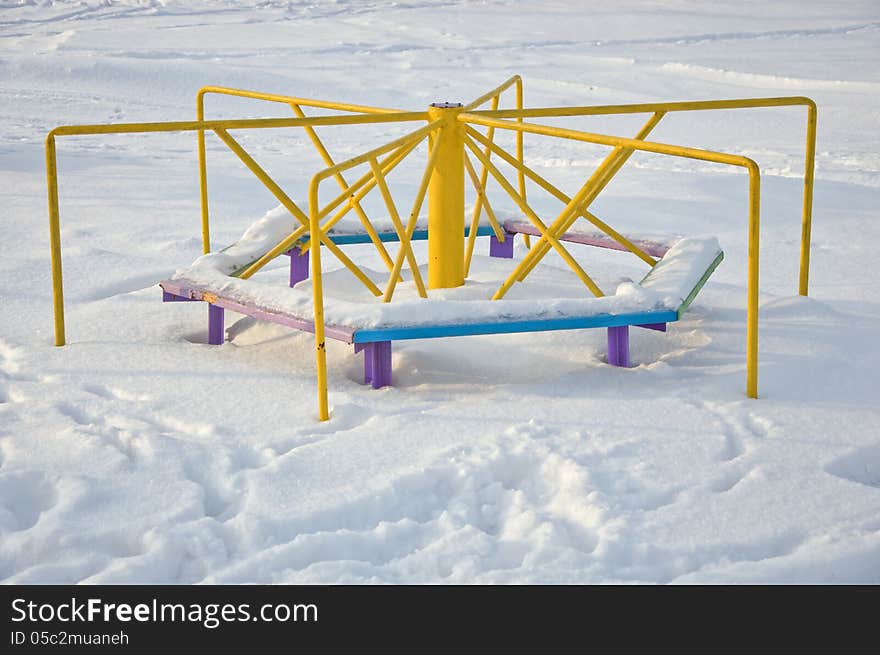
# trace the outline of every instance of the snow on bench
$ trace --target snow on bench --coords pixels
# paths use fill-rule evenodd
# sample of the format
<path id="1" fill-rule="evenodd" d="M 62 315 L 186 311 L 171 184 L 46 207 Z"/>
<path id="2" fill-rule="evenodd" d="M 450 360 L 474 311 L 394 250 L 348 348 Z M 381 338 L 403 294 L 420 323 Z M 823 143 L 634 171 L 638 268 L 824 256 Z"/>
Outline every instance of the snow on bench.
<path id="1" fill-rule="evenodd" d="M 324 314 L 328 336 L 350 343 L 357 343 L 450 336 L 667 323 L 678 319 L 724 256 L 715 237 L 688 237 L 675 243 L 640 283 L 624 282 L 618 285 L 615 293 L 604 297 L 509 299 L 498 301 L 457 297 L 456 290 L 444 290 L 444 299 L 395 301 L 390 303 L 350 301 L 324 294 Z M 313 299 L 310 286 L 283 287 L 255 279 L 242 280 L 228 275 L 259 257 L 293 229 L 293 220 L 284 209 L 272 211 L 251 226 L 238 242 L 220 252 L 205 255 L 161 284 L 169 299 L 179 298 L 206 301 L 218 307 L 308 331 L 314 331 Z M 349 226 L 332 235 L 366 236 Z"/>

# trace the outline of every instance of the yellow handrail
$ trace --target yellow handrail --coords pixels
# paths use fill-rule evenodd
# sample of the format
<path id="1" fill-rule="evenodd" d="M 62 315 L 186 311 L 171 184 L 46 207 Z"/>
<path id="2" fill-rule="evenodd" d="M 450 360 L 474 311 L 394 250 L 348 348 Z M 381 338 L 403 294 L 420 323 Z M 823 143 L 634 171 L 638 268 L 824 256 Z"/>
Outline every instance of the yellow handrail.
<path id="1" fill-rule="evenodd" d="M 757 348 L 759 225 L 760 205 L 760 171 L 758 165 L 751 159 L 743 156 L 627 138 L 617 137 L 562 128 L 538 125 L 524 122 L 519 123 L 462 112 L 457 119 L 465 122 L 511 130 L 515 130 L 547 136 L 554 136 L 578 141 L 625 148 L 724 164 L 746 168 L 749 173 L 749 205 L 748 272 L 747 294 L 748 298 L 747 325 L 747 396 L 757 399 Z M 496 294 L 495 298 L 500 298 L 531 260 L 537 254 L 537 245 L 527 255 Z M 567 206 L 560 217 L 574 211 L 582 200 L 587 184 Z M 542 230 L 545 236 L 553 243 L 550 232 Z M 515 195 L 508 192 L 516 201 Z"/>
<path id="2" fill-rule="evenodd" d="M 815 102 L 807 96 L 776 97 L 717 100 L 626 104 L 565 107 L 494 110 L 473 110 L 468 113 L 494 118 L 514 118 L 518 121 L 528 118 L 564 117 L 657 112 L 669 112 L 805 106 L 807 110 L 803 203 L 798 294 L 808 296 L 812 208 L 815 168 L 815 153 L 818 109 Z"/>
<path id="3" fill-rule="evenodd" d="M 416 139 L 420 140 L 441 126 L 444 120 L 436 120 L 417 130 L 384 145 L 320 171 L 311 178 L 309 185 L 309 211 L 310 241 L 317 237 L 325 243 L 325 237 L 319 223 L 320 219 L 318 191 L 322 181 L 336 174 L 360 164 L 366 163 L 396 148 L 407 144 Z M 323 421 L 329 419 L 328 391 L 327 386 L 325 333 L 323 299 L 323 285 L 320 248 L 312 248 L 311 265 L 311 275 L 313 290 L 316 361 L 318 384 L 319 419 Z"/>
<path id="4" fill-rule="evenodd" d="M 66 341 L 64 311 L 59 200 L 58 194 L 56 138 L 61 136 L 111 134 L 149 133 L 246 129 L 264 129 L 294 127 L 369 124 L 427 120 L 427 112 L 398 112 L 370 115 L 366 114 L 296 118 L 236 119 L 79 125 L 66 125 L 53 128 L 46 137 L 46 160 L 48 207 L 50 228 L 50 247 L 52 274 L 55 341 L 56 346 L 63 346 Z M 207 234 L 203 225 L 203 237 Z"/>
<path id="5" fill-rule="evenodd" d="M 522 81 L 521 77 L 518 75 L 514 75 L 497 87 L 482 95 L 476 99 L 464 106 L 464 111 L 470 111 L 499 95 L 504 91 L 514 85 L 517 85 L 517 88 L 521 89 Z"/>

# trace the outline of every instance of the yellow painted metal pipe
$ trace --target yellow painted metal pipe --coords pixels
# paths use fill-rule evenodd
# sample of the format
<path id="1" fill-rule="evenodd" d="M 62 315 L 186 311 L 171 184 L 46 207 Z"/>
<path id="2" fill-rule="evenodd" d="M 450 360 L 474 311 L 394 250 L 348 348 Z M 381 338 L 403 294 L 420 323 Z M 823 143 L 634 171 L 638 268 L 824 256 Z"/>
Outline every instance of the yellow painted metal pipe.
<path id="1" fill-rule="evenodd" d="M 213 131 L 233 152 L 287 210 L 304 225 L 308 223 L 308 217 L 268 174 L 225 129 L 217 128 Z"/>
<path id="2" fill-rule="evenodd" d="M 329 420 L 329 410 L 327 380 L 325 329 L 324 318 L 322 269 L 321 260 L 321 247 L 313 248 L 310 259 L 311 263 L 311 276 L 313 292 L 314 324 L 318 405 L 318 417 L 320 421 Z M 312 240 L 317 236 L 320 241 L 321 231 L 318 215 L 318 185 L 321 180 L 313 176 L 309 191 L 309 230 Z"/>
<path id="3" fill-rule="evenodd" d="M 595 296 L 600 297 L 605 294 L 554 236 L 548 232 L 548 228 L 538 216 L 491 162 L 483 154 L 477 145 L 470 139 L 466 137 L 465 144 L 484 165 L 488 167 L 490 172 L 500 185 L 517 204 L 527 217 L 547 239 L 553 247 L 581 280 Z M 507 289 L 497 291 L 492 300 L 500 299 Z M 511 275 L 508 284 L 512 284 L 514 280 Z"/>
<path id="4" fill-rule="evenodd" d="M 327 381 L 325 331 L 323 299 L 323 285 L 320 248 L 313 248 L 311 260 L 315 330 L 315 340 L 319 419 L 324 421 L 329 419 L 329 410 Z M 442 121 L 433 121 L 424 127 L 378 148 L 319 172 L 312 176 L 309 185 L 309 213 L 310 239 L 314 239 L 316 234 L 322 243 L 328 242 L 320 227 L 318 192 L 321 182 L 335 173 L 377 157 L 395 148 L 406 144 L 413 138 L 426 136 L 431 132 L 439 128 Z"/>
<path id="5" fill-rule="evenodd" d="M 429 184 L 433 173 L 437 157 L 440 151 L 435 148 L 431 148 L 426 166 L 411 210 L 406 228 L 406 234 L 408 239 L 412 238 Z M 383 299 L 386 303 L 391 301 L 402 266 L 404 257 L 404 253 L 401 249 L 397 255 Z"/>
<path id="6" fill-rule="evenodd" d="M 247 279 L 275 258 L 294 247 L 308 232 L 305 227 L 301 227 L 283 239 L 259 259 L 254 262 L 240 274 L 240 278 Z M 354 199 L 359 201 L 373 186 L 366 186 L 368 182 L 372 185 L 376 183 L 370 171 L 348 188 L 348 192 L 354 194 Z M 402 160 L 419 142 L 415 142 L 408 146 L 402 146 L 382 161 L 383 169 L 387 171 Z M 352 208 L 350 203 L 323 225 L 322 230 L 326 232 Z M 309 247 L 308 242 L 301 246 L 301 252 L 306 252 Z"/>
<path id="7" fill-rule="evenodd" d="M 584 208 L 583 204 L 578 207 L 579 215 L 585 218 L 602 231 L 651 266 L 655 265 L 657 260 L 646 253 L 639 247 L 606 223 Z M 570 202 L 571 198 L 529 167 L 519 163 L 515 158 L 493 143 L 491 147 L 494 153 L 511 165 L 518 169 L 518 172 L 530 178 L 542 188 L 562 202 L 566 204 Z M 487 142 L 481 133 L 466 125 L 466 133 L 470 137 L 485 145 Z M 561 236 L 564 231 L 556 235 Z"/>
<path id="8" fill-rule="evenodd" d="M 814 102 L 810 101 L 808 105 L 808 115 L 805 160 L 805 167 L 803 201 L 802 228 L 799 279 L 799 295 L 808 295 L 808 290 L 810 255 L 812 206 L 813 199 L 817 121 L 817 108 Z"/>
<path id="9" fill-rule="evenodd" d="M 371 170 L 348 188 L 351 194 L 349 202 L 338 210 L 334 215 L 323 224 L 322 230 L 327 232 L 352 209 L 353 203 L 358 203 L 376 186 L 377 182 Z M 386 176 L 412 152 L 425 139 L 422 137 L 398 148 L 380 161 L 380 168 Z M 307 251 L 309 247 L 307 243 L 302 246 L 302 252 Z M 322 211 L 318 215 L 323 218 L 327 211 Z"/>
<path id="10" fill-rule="evenodd" d="M 414 122 L 428 119 L 427 112 L 404 112 L 397 114 L 316 116 L 305 118 L 269 118 L 209 120 L 107 124 L 73 125 L 65 125 L 54 128 L 50 133 L 54 136 L 137 133 L 151 133 L 224 129 L 228 130 L 241 129 L 269 129 L 291 127 L 373 124 L 400 122 Z"/>
<path id="11" fill-rule="evenodd" d="M 296 103 L 300 105 L 341 111 L 382 114 L 395 113 L 403 113 L 398 110 L 346 103 L 342 103 L 296 97 L 284 95 L 264 93 L 232 88 L 213 86 L 205 86 L 198 91 L 196 104 L 197 110 L 197 120 L 203 121 L 205 117 L 205 97 L 208 93 L 242 97 L 286 104 Z M 198 152 L 203 251 L 205 253 L 210 252 L 209 205 L 207 190 L 207 173 L 206 154 L 204 130 L 198 130 L 197 148 Z"/>
<path id="12" fill-rule="evenodd" d="M 808 106 L 799 289 L 804 296 L 808 290 L 809 256 L 814 177 L 817 110 L 812 99 L 799 97 L 597 106 L 591 107 L 522 109 L 522 81 L 517 75 L 467 106 L 470 110 L 494 98 L 493 109 L 459 114 L 458 118 L 493 130 L 498 128 L 516 131 L 519 194 L 489 160 L 494 149 L 485 153 L 468 137 L 466 144 L 493 175 L 532 221 L 543 227 L 541 240 L 527 255 L 530 267 L 539 260 L 538 251 L 557 247 L 555 229 L 565 230 L 581 214 L 596 225 L 608 227 L 585 208 L 614 175 L 632 151 L 645 151 L 745 167 L 749 174 L 749 232 L 747 350 L 747 396 L 757 398 L 758 266 L 759 262 L 760 174 L 757 164 L 748 158 L 698 149 L 536 125 L 524 122 L 524 118 L 612 114 L 745 108 L 803 105 Z M 54 137 L 70 135 L 197 131 L 198 139 L 203 251 L 210 251 L 204 131 L 215 130 L 272 192 L 284 193 L 225 130 L 300 127 L 314 134 L 313 126 L 359 124 L 427 120 L 431 112 L 400 112 L 396 110 L 298 98 L 219 87 L 204 87 L 198 92 L 197 121 L 100 125 L 62 126 L 51 131 L 45 140 L 56 345 L 65 344 L 56 143 Z M 525 176 L 537 182 L 523 162 L 522 137 L 527 132 L 613 146 L 618 153 L 574 196 L 552 226 L 545 226 L 526 203 Z M 418 144 L 405 140 L 422 130 L 320 172 L 310 181 L 308 217 L 288 199 L 293 214 L 307 223 L 293 233 L 300 239 L 306 232 L 326 245 L 356 275 L 360 274 L 379 293 L 370 280 L 328 238 L 319 220 L 333 209 L 319 210 L 317 193 L 320 181 L 360 163 L 369 162 L 374 173 L 347 187 L 349 203 L 341 215 L 377 184 L 386 200 L 391 199 L 384 181 L 389 160 L 397 164 Z M 243 119 L 216 121 L 204 121 L 204 94 L 221 93 L 262 100 L 362 113 L 354 116 L 325 116 L 295 119 Z M 321 249 L 316 247 L 312 260 L 316 349 L 320 420 L 329 419 L 323 313 Z M 408 225 L 404 229 L 398 218 L 395 224 L 403 242 L 410 238 L 425 191 L 435 183 L 432 158 L 442 159 L 443 152 L 432 147 L 429 164 Z M 498 95 L 516 84 L 517 109 L 497 110 Z M 476 177 L 463 152 L 458 171 Z M 406 253 L 403 246 L 396 263 L 398 275 Z M 378 156 L 392 150 L 392 154 L 379 163 Z M 463 229 L 458 231 L 458 243 L 463 244 Z M 448 120 L 442 120 L 444 132 L 449 132 Z M 426 126 L 428 135 L 440 125 Z M 463 227 L 463 183 L 461 217 Z M 498 119 L 514 118 L 512 123 Z"/>
<path id="13" fill-rule="evenodd" d="M 464 284 L 464 162 L 463 125 L 456 119 L 462 110 L 461 106 L 441 105 L 428 108 L 430 119 L 435 122 L 441 122 L 443 135 L 433 146 L 439 150 L 428 190 L 428 285 L 430 289 L 458 287 Z"/>
<path id="14" fill-rule="evenodd" d="M 401 146 L 419 142 L 431 132 L 439 128 L 443 121 L 433 120 L 423 127 L 411 132 L 383 145 L 317 172 L 312 178 L 312 182 L 319 184 L 325 179 L 355 166 L 366 163 L 371 159 L 382 155 Z M 324 207 L 320 212 L 319 218 L 325 215 L 341 202 L 335 200 L 329 205 Z"/>
<path id="15" fill-rule="evenodd" d="M 417 262 L 411 248 L 410 241 L 407 235 L 379 164 L 376 158 L 370 159 L 370 164 L 393 225 L 398 236 L 400 247 L 408 262 L 420 297 L 426 298 L 427 296 Z"/>
<path id="16" fill-rule="evenodd" d="M 350 202 L 361 223 L 382 260 L 390 270 L 394 266 L 385 247 L 374 228 L 369 218 L 359 202 L 352 198 Z M 304 130 L 327 167 L 334 166 L 335 162 L 313 128 L 307 125 Z M 333 175 L 342 190 L 349 186 L 341 172 Z M 305 118 L 306 116 L 299 105 L 292 103 L 291 108 L 298 117 Z"/>
<path id="17" fill-rule="evenodd" d="M 777 97 L 700 101 L 666 102 L 606 105 L 534 108 L 494 110 L 468 110 L 469 113 L 495 118 L 538 118 L 617 114 L 690 111 L 793 106 L 810 106 L 814 104 L 810 98 L 802 96 L 792 96 L 788 97 Z"/>
<path id="18" fill-rule="evenodd" d="M 514 75 L 497 87 L 482 95 L 470 103 L 469 103 L 462 109 L 465 111 L 470 111 L 490 100 L 498 96 L 504 91 L 514 85 L 521 89 L 522 81 L 520 75 Z"/>
<path id="19" fill-rule="evenodd" d="M 480 176 L 472 181 L 477 194 L 471 220 L 471 229 L 467 241 L 464 268 L 464 276 L 468 277 L 477 234 L 477 230 L 484 203 L 487 202 L 485 191 L 489 171 L 483 166 Z M 506 239 L 506 235 L 496 223 L 493 227 L 496 238 L 503 243 Z M 492 108 L 497 109 L 501 95 L 492 98 Z M 494 128 L 488 128 L 487 137 L 490 142 L 494 139 Z M 471 166 L 465 152 L 464 161 L 467 166 Z M 487 146 L 485 154 L 490 157 L 492 152 Z"/>
<path id="20" fill-rule="evenodd" d="M 46 139 L 46 164 L 49 220 L 50 234 L 50 252 L 52 276 L 55 346 L 64 346 L 66 342 L 63 291 L 59 210 L 56 145 L 54 136 L 50 133 Z"/>
<path id="21" fill-rule="evenodd" d="M 749 215 L 748 240 L 747 318 L 747 397 L 756 399 L 758 395 L 757 386 L 758 382 L 758 317 L 759 295 L 760 193 L 760 170 L 754 161 L 749 160 L 747 168 L 749 173 Z"/>
<path id="22" fill-rule="evenodd" d="M 527 118 L 599 115 L 634 113 L 769 108 L 773 107 L 806 106 L 808 111 L 805 155 L 804 193 L 800 253 L 800 259 L 798 291 L 800 295 L 808 295 L 812 209 L 814 182 L 817 111 L 816 102 L 805 96 L 754 98 L 706 101 L 693 101 L 547 108 L 536 108 L 509 110 L 475 110 L 471 113 L 498 118 L 513 118 L 520 120 Z"/>
<path id="23" fill-rule="evenodd" d="M 488 219 L 497 237 L 498 233 L 505 234 L 498 221 L 489 201 L 485 191 L 485 184 L 481 182 L 466 152 L 465 151 L 464 158 L 465 167 L 477 195 L 477 200 L 485 207 Z M 480 214 L 475 212 L 471 222 L 467 242 L 464 269 L 465 278 L 468 276 L 470 267 L 479 224 L 479 218 Z M 483 169 L 488 175 L 488 170 L 484 167 Z M 502 242 L 506 239 L 502 238 L 498 241 Z M 513 238 L 511 234 L 508 238 Z"/>
<path id="24" fill-rule="evenodd" d="M 603 161 L 590 178 L 586 184 L 587 191 L 580 206 L 585 213 L 590 205 L 628 160 L 634 152 L 633 148 L 616 147 Z M 521 281 L 532 271 L 537 264 L 549 251 L 549 247 L 545 240 L 541 239 L 536 245 L 534 250 L 530 250 L 526 257 L 530 262 L 523 266 L 519 279 Z M 558 237 L 568 231 L 577 219 L 580 213 L 576 211 L 565 217 L 561 216 L 550 226 L 553 233 Z M 652 115 L 639 131 L 634 138 L 640 141 L 644 140 L 662 119 L 665 113 L 657 112 Z M 644 259 L 646 254 L 642 252 L 638 256 Z"/>
<path id="25" fill-rule="evenodd" d="M 285 104 L 292 104 L 341 111 L 372 114 L 384 114 L 399 113 L 403 110 L 376 107 L 372 106 L 304 98 L 278 94 L 265 93 L 247 90 L 215 86 L 204 86 L 197 92 L 198 104 L 203 104 L 203 99 L 205 95 L 210 93 L 241 97 Z"/>
<path id="26" fill-rule="evenodd" d="M 280 203 L 305 226 L 309 219 L 304 213 L 236 141 L 224 129 L 216 128 L 215 132 L 273 194 Z M 369 291 L 375 295 L 381 295 L 380 291 L 368 276 L 357 266 L 329 239 L 324 238 L 323 242 L 343 264 L 347 268 L 366 286 Z M 255 262 L 239 277 L 246 279 L 259 269 Z"/>
<path id="27" fill-rule="evenodd" d="M 743 156 L 672 145 L 576 131 L 527 123 L 517 123 L 482 117 L 462 114 L 458 119 L 479 124 L 492 125 L 504 129 L 517 130 L 605 145 L 629 147 L 633 149 L 747 168 L 749 175 L 749 250 L 747 291 L 748 299 L 747 322 L 747 377 L 746 392 L 748 397 L 757 399 L 758 316 L 759 231 L 760 217 L 760 173 L 758 165 L 751 159 Z"/>
<path id="28" fill-rule="evenodd" d="M 516 147 L 517 159 L 520 165 L 524 165 L 524 132 L 516 132 Z M 515 96 L 515 107 L 519 110 L 523 110 L 523 82 L 519 78 L 516 83 Z M 520 194 L 524 200 L 527 200 L 527 194 L 525 182 L 525 176 L 521 168 L 518 171 L 518 181 Z M 526 248 L 531 249 L 531 240 L 529 235 L 523 235 L 523 240 Z M 521 116 L 517 121 L 522 122 Z"/>
<path id="29" fill-rule="evenodd" d="M 359 199 L 363 197 L 360 193 L 361 188 L 366 192 L 372 189 L 376 183 L 371 171 L 363 177 L 358 179 L 355 183 L 344 189 L 331 201 L 324 206 L 319 212 L 319 219 L 323 219 L 332 211 L 344 203 L 348 206 L 345 209 L 346 213 L 351 210 L 352 206 L 351 199 L 355 198 Z M 409 136 L 400 143 L 395 144 L 402 152 L 405 148 L 407 153 L 416 147 L 424 137 L 411 137 Z M 333 177 L 338 171 L 338 165 L 324 170 L 335 170 L 326 177 Z M 402 158 L 397 159 L 397 163 L 402 162 Z M 369 161 L 368 157 L 365 161 Z"/>
<path id="30" fill-rule="evenodd" d="M 207 183 L 207 167 L 205 134 L 205 130 L 199 129 L 197 132 L 197 144 L 199 179 L 199 184 L 201 219 L 203 254 L 208 254 L 211 250 L 211 246 L 209 216 L 209 205 Z M 199 92 L 197 96 L 197 120 L 201 122 L 205 120 L 204 109 L 203 93 Z"/>

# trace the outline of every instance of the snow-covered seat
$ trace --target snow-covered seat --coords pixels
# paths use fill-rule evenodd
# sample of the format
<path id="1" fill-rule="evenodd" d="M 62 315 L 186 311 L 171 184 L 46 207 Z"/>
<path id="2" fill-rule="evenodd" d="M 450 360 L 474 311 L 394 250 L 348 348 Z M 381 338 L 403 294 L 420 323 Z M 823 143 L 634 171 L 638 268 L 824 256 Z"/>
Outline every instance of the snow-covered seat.
<path id="1" fill-rule="evenodd" d="M 603 297 L 545 298 L 492 300 L 474 297 L 472 285 L 443 291 L 442 298 L 427 301 L 419 298 L 396 300 L 392 303 L 381 303 L 372 298 L 365 302 L 325 294 L 323 310 L 327 336 L 367 350 L 367 362 L 380 358 L 366 374 L 377 387 L 390 382 L 390 342 L 395 340 L 601 327 L 609 328 L 609 363 L 628 367 L 628 325 L 664 330 L 667 323 L 678 320 L 724 256 L 715 237 L 684 237 L 670 244 L 641 240 L 663 256 L 640 282 L 626 281 L 619 284 L 614 293 Z M 287 287 L 255 279 L 241 279 L 233 276 L 290 232 L 289 217 L 272 211 L 252 226 L 237 243 L 219 252 L 207 254 L 161 283 L 165 300 L 199 300 L 209 302 L 213 311 L 209 327 L 209 342 L 223 343 L 222 309 L 312 332 L 314 328 L 314 307 L 310 284 L 292 286 L 294 282 L 307 278 L 307 269 Z M 338 243 L 365 243 L 370 237 L 350 227 L 330 235 Z M 383 240 L 393 240 L 395 233 L 381 230 Z M 584 233 L 573 233 L 568 240 L 585 240 Z M 385 344 L 380 355 L 374 356 L 378 344 Z M 382 372 L 387 368 L 387 378 L 375 372 L 377 365 Z M 590 245 L 604 245 L 594 240 L 587 239 Z M 293 251 L 291 259 L 299 259 L 298 251 Z M 518 230 L 518 225 L 510 225 L 511 233 Z"/>

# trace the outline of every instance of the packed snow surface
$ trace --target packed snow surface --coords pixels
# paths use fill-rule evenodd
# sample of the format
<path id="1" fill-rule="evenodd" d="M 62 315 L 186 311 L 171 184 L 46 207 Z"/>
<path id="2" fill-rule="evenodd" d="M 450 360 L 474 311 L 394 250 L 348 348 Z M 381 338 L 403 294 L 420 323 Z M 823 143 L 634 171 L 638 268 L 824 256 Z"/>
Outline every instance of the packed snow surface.
<path id="1" fill-rule="evenodd" d="M 0 579 L 7 583 L 398 582 L 880 582 L 880 368 L 875 251 L 880 239 L 880 144 L 878 140 L 880 9 L 876 2 L 515 2 L 501 1 L 319 2 L 37 1 L 0 6 L 0 154 L 3 225 L 0 236 Z M 344 343 L 328 342 L 331 421 L 316 421 L 313 336 L 227 313 L 227 343 L 209 347 L 203 303 L 162 304 L 158 284 L 202 254 L 194 133 L 58 138 L 68 346 L 54 348 L 43 148 L 46 134 L 55 125 L 192 119 L 197 89 L 210 84 L 419 111 L 435 101 L 470 101 L 517 72 L 524 78 L 526 105 L 549 106 L 790 95 L 809 95 L 819 107 L 810 297 L 797 296 L 805 108 L 668 113 L 650 139 L 746 155 L 761 165 L 760 400 L 744 398 L 748 179 L 740 168 L 636 153 L 590 209 L 628 235 L 717 236 L 726 258 L 681 320 L 664 333 L 631 329 L 633 369 L 607 366 L 604 330 L 585 330 L 394 343 L 394 387 L 376 391 L 362 384 L 362 363 Z M 277 201 L 213 134 L 206 135 L 213 249 L 232 243 Z M 325 166 L 305 134 L 294 130 L 238 131 L 234 136 L 294 199 L 306 197 L 310 176 Z M 577 191 L 609 149 L 526 135 L 526 163 L 569 195 Z M 318 130 L 333 159 L 340 162 L 414 130 L 412 123 Z M 642 279 L 647 267 L 632 255 L 570 245 L 571 252 L 605 290 Z M 511 301 L 569 297 L 580 283 L 553 252 L 510 295 Z M 526 252 L 517 236 L 514 260 L 489 259 L 485 238 L 479 239 L 469 284 L 482 299 Z M 401 216 L 407 217 L 427 157 L 424 144 L 387 177 Z M 209 95 L 210 118 L 290 116 L 287 106 Z M 647 115 L 549 120 L 548 124 L 626 136 L 637 133 Z M 370 296 L 325 250 L 326 277 L 348 302 Z M 369 244 L 345 249 L 378 280 L 388 278 L 383 262 Z M 548 223 L 562 210 L 561 204 L 530 185 L 527 200 Z M 254 279 L 268 288 L 285 288 L 287 258 L 279 258 Z M 514 203 L 491 181 L 489 195 L 497 214 L 522 219 Z M 389 212 L 374 191 L 364 199 L 364 211 L 381 223 Z M 420 315 L 406 268 L 399 298 Z M 322 201 L 340 192 L 332 178 L 322 183 Z M 499 131 L 495 139 L 510 151 L 514 137 Z"/>

